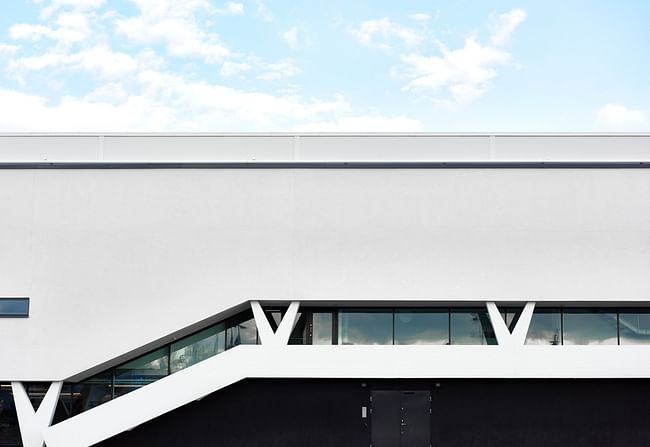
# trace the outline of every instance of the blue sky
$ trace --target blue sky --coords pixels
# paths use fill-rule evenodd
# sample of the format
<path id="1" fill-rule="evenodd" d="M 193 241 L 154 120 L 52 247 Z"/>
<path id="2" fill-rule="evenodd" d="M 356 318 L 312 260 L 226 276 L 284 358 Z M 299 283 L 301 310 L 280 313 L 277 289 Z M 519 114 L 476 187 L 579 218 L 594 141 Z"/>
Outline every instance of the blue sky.
<path id="1" fill-rule="evenodd" d="M 338 0 L 301 2 L 272 0 L 4 0 L 0 20 L 0 131 L 565 131 L 650 131 L 650 2 L 645 0 L 487 1 L 438 1 Z"/>

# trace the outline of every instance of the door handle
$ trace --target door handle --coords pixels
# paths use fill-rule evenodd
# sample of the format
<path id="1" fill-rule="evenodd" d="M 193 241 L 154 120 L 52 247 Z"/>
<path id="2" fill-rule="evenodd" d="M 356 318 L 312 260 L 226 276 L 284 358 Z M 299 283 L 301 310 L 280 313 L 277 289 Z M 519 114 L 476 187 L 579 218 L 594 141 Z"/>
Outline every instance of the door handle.
<path id="1" fill-rule="evenodd" d="M 401 426 L 406 426 L 409 424 L 405 423 L 403 423 L 402 421 Z"/>

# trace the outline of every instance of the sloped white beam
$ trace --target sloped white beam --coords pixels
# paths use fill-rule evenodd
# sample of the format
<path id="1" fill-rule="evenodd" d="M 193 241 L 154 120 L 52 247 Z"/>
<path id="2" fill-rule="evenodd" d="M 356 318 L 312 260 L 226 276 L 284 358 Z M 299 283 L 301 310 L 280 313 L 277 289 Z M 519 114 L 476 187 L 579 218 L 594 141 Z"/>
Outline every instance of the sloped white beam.
<path id="1" fill-rule="evenodd" d="M 487 302 L 486 305 L 488 312 L 497 341 L 500 346 L 517 346 L 524 345 L 526 336 L 529 328 L 535 306 L 535 302 L 527 302 L 524 307 L 515 327 L 511 334 L 495 303 L 493 302 Z"/>
<path id="2" fill-rule="evenodd" d="M 280 323 L 276 332 L 273 331 L 260 303 L 257 301 L 252 301 L 251 304 L 259 336 L 260 336 L 261 344 L 265 345 L 280 346 L 287 345 L 292 331 L 296 321 L 300 302 L 295 301 L 291 302 L 285 314 Z"/>
<path id="3" fill-rule="evenodd" d="M 45 439 L 48 447 L 87 447 L 114 436 L 246 378 L 356 378 L 361 379 L 424 378 L 650 378 L 650 346 L 534 346 L 512 346 L 507 349 L 497 346 L 428 346 L 424 345 L 346 346 L 308 346 L 293 345 L 278 347 L 259 345 L 240 345 L 127 394 L 45 429 Z"/>
<path id="4" fill-rule="evenodd" d="M 47 392 L 37 410 L 35 411 L 27 393 L 21 382 L 11 382 L 12 389 L 23 445 L 26 447 L 44 447 L 44 430 L 49 427 L 52 421 L 63 382 L 53 382 L 50 386 Z"/>

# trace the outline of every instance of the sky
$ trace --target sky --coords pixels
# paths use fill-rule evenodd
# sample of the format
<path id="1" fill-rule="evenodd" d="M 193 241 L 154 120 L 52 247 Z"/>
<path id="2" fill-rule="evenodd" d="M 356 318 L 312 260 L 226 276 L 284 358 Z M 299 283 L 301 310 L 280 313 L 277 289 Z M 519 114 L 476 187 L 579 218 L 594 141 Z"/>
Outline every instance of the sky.
<path id="1" fill-rule="evenodd" d="M 442 132 L 589 132 L 650 131 L 650 2 L 646 0 L 445 0 L 331 0 L 325 1 L 247 0 L 2 0 L 0 12 L 0 131 L 105 131 L 241 132 L 258 131 L 313 132 L 333 131 Z"/>

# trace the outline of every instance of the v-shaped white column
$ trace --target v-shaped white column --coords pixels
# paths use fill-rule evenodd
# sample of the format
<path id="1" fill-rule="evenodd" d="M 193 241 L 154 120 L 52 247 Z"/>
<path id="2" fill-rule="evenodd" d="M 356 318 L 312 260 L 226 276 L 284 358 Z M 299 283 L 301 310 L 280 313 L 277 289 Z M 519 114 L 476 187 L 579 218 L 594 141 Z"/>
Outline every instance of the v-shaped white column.
<path id="1" fill-rule="evenodd" d="M 62 382 L 52 382 L 47 392 L 37 410 L 35 411 L 27 393 L 21 382 L 12 382 L 12 389 L 23 445 L 26 447 L 44 447 L 44 432 L 50 425 L 52 421 L 62 386 Z"/>
<path id="2" fill-rule="evenodd" d="M 498 345 L 513 346 L 518 346 L 523 345 L 529 328 L 535 306 L 535 302 L 527 302 L 524 307 L 515 327 L 511 334 L 497 307 L 494 302 L 487 302 L 486 304 L 489 316 L 497 339 Z"/>
<path id="3" fill-rule="evenodd" d="M 297 319 L 297 315 L 300 302 L 291 302 L 285 314 L 280 323 L 276 332 L 273 331 L 269 322 L 259 302 L 257 301 L 252 301 L 251 304 L 260 339 L 262 345 L 280 346 L 287 345 L 292 331 Z"/>

